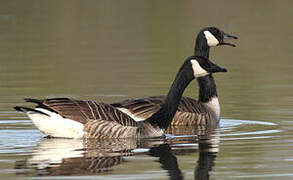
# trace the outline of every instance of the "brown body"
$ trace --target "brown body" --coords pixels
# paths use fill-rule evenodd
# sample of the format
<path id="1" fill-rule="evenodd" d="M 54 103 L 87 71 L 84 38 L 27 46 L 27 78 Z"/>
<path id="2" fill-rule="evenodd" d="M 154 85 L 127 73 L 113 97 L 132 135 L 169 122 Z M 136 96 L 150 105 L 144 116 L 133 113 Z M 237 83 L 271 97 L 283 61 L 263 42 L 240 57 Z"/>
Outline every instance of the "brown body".
<path id="1" fill-rule="evenodd" d="M 113 106 L 95 101 L 88 101 L 76 100 L 65 98 L 53 98 L 55 99 L 38 100 L 32 99 L 28 99 L 25 101 L 39 104 L 35 107 L 49 110 L 58 114 L 64 118 L 79 122 L 79 123 L 83 124 L 83 132 L 84 130 L 83 138 L 126 138 L 130 137 L 139 138 L 143 138 L 154 137 L 163 135 L 163 131 L 160 129 L 152 126 L 147 122 L 137 122 L 127 115 L 118 110 Z"/>
<path id="2" fill-rule="evenodd" d="M 208 125 L 215 125 L 217 122 L 214 112 L 208 107 L 204 103 L 200 102 L 188 97 L 182 97 L 179 104 L 177 111 L 172 121 L 170 126 L 185 126 Z M 152 96 L 146 98 L 127 100 L 112 104 L 114 106 L 118 108 L 122 108 L 127 109 L 132 116 L 137 117 L 142 119 L 146 119 L 159 110 L 161 106 L 164 102 L 166 96 Z"/>

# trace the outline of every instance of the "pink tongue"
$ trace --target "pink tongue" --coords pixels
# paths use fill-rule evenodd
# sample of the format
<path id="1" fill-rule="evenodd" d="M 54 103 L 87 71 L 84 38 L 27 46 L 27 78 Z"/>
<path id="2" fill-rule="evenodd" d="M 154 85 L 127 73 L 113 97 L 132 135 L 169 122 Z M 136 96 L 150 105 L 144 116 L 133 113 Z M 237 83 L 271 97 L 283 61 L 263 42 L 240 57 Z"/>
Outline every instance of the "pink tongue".
<path id="1" fill-rule="evenodd" d="M 224 43 L 228 44 L 235 47 L 236 45 L 230 42 L 224 41 Z"/>

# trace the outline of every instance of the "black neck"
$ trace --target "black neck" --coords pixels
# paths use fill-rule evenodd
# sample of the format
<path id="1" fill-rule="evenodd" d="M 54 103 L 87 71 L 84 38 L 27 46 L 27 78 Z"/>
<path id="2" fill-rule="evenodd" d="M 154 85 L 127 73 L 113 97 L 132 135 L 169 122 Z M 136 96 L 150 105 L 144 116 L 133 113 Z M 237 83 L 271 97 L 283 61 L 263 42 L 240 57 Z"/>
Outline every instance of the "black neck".
<path id="1" fill-rule="evenodd" d="M 195 43 L 194 54 L 196 56 L 202 56 L 208 59 L 209 58 L 209 54 L 210 48 L 207 44 L 206 39 L 203 37 L 202 32 L 198 35 L 198 36 Z"/>
<path id="2" fill-rule="evenodd" d="M 187 60 L 182 66 L 177 74 L 175 79 L 169 91 L 164 103 L 158 111 L 149 118 L 146 121 L 153 125 L 153 126 L 157 126 L 162 129 L 167 129 L 171 122 L 176 112 L 183 93 L 185 89 L 188 85 L 194 78 L 193 71 L 189 60 Z"/>
<path id="3" fill-rule="evenodd" d="M 215 81 L 212 75 L 211 74 L 206 76 L 205 76 L 197 78 L 197 79 L 199 86 L 199 99 L 197 99 L 201 102 L 207 102 L 212 99 L 211 98 L 219 96 L 217 94 L 217 93 Z"/>
<path id="4" fill-rule="evenodd" d="M 206 102 L 210 100 L 213 97 L 217 96 L 217 92 L 215 83 L 214 79 L 212 75 L 208 75 L 203 77 L 197 78 L 200 88 L 199 93 L 199 101 L 202 102 Z M 209 54 L 210 48 L 207 44 L 206 40 L 202 32 L 201 31 L 197 38 L 195 43 L 194 54 L 196 56 L 202 56 L 208 59 L 209 59 Z"/>

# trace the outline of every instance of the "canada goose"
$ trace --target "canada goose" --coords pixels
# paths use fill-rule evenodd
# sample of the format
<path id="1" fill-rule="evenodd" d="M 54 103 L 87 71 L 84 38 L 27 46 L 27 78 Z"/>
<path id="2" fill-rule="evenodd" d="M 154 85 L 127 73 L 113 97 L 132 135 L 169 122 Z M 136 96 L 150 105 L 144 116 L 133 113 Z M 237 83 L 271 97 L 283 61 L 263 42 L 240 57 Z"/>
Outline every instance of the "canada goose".
<path id="1" fill-rule="evenodd" d="M 217 123 L 220 119 L 220 106 L 217 93 L 216 86 L 212 74 L 198 78 L 197 80 L 200 85 L 199 96 L 198 101 L 188 97 L 182 97 L 182 98 L 179 104 L 178 109 L 172 121 L 171 126 L 175 126 L 202 125 L 213 124 Z M 165 101 L 166 96 L 150 96 L 152 97 L 134 99 L 126 100 L 119 102 L 111 104 L 113 106 L 132 117 L 135 121 L 142 121 L 148 118 L 158 110 Z M 195 43 L 194 56 L 201 56 L 207 59 L 209 58 L 209 53 L 210 47 L 224 45 L 228 45 L 234 47 L 236 46 L 231 43 L 226 41 L 226 39 L 237 39 L 237 37 L 227 34 L 215 27 L 206 27 L 199 32 L 196 39 Z M 207 114 L 216 117 L 217 121 L 208 121 L 215 118 L 204 118 Z"/>
<path id="2" fill-rule="evenodd" d="M 36 103 L 37 105 L 34 109 L 25 107 L 16 106 L 15 109 L 26 113 L 40 131 L 47 136 L 71 138 L 125 138 L 132 137 L 143 138 L 163 136 L 165 131 L 170 124 L 177 109 L 179 102 L 186 87 L 193 79 L 208 75 L 215 72 L 226 72 L 226 69 L 220 67 L 208 60 L 202 57 L 190 56 L 184 63 L 177 74 L 164 103 L 159 110 L 143 122 L 137 122 L 129 116 L 110 105 L 93 101 L 82 101 L 65 98 L 48 99 L 43 101 L 34 99 L 26 99 L 26 101 Z M 203 83 L 199 86 L 206 86 Z"/>

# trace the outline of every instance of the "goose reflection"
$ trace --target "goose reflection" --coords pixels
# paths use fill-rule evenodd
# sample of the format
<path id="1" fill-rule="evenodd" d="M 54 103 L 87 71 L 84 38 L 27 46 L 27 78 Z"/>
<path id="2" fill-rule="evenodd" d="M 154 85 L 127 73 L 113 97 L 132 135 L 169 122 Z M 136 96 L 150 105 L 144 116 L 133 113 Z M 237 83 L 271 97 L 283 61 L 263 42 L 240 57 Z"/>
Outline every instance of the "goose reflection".
<path id="1" fill-rule="evenodd" d="M 157 147 L 155 147 L 151 148 L 148 154 L 152 156 L 160 158 L 158 160 L 158 161 L 163 169 L 168 171 L 168 176 L 169 174 L 170 179 L 179 180 L 183 179 L 183 176 L 181 171 L 179 168 L 176 156 L 174 156 L 171 150 L 171 147 L 167 144 L 162 144 Z"/>
<path id="2" fill-rule="evenodd" d="M 199 157 L 194 171 L 194 180 L 210 180 L 210 173 L 212 170 L 215 163 L 216 158 L 219 151 L 219 145 L 220 141 L 219 130 L 218 128 L 202 127 L 191 128 L 185 129 L 184 127 L 180 128 L 176 127 L 172 133 L 177 133 L 177 138 L 170 138 L 167 143 L 171 145 L 173 150 L 173 154 L 180 155 L 184 155 L 192 153 L 197 150 L 190 149 L 190 145 L 194 143 L 198 144 L 198 153 Z M 166 169 L 169 173 L 170 179 L 183 179 L 181 172 L 178 167 L 178 162 L 170 162 L 169 165 L 174 165 L 174 167 Z M 172 153 L 165 153 L 170 155 L 169 159 L 174 159 Z M 192 137 L 193 134 L 197 134 L 197 138 Z M 172 173 L 170 173 L 170 169 L 173 169 Z M 184 132 L 185 136 L 181 136 Z M 187 137 L 186 135 L 191 135 Z M 176 160 L 171 160 L 174 161 Z"/>
<path id="3" fill-rule="evenodd" d="M 144 148 L 149 148 L 163 142 L 162 140 L 149 140 L 149 141 L 133 139 L 119 139 L 97 140 L 60 139 L 53 138 L 55 139 L 42 139 L 37 146 L 33 153 L 31 158 L 27 159 L 22 165 L 18 164 L 18 166 L 25 166 L 25 168 L 34 169 L 36 170 L 38 175 L 48 175 L 52 176 L 61 175 L 94 175 L 112 170 L 112 167 L 122 163 L 126 162 L 125 157 L 134 155 L 133 149 Z"/>
<path id="4" fill-rule="evenodd" d="M 194 177 L 195 180 L 209 180 L 210 178 L 210 173 L 215 163 L 216 158 L 219 151 L 219 145 L 220 141 L 219 134 L 218 130 L 217 130 L 213 132 L 214 133 L 199 136 L 199 143 L 198 141 L 199 147 L 199 158 L 197 162 L 197 167 L 195 168 Z"/>
<path id="5" fill-rule="evenodd" d="M 184 179 L 184 174 L 178 165 L 177 156 L 198 152 L 199 155 L 194 172 L 194 179 L 202 180 L 205 179 L 209 179 L 209 174 L 215 163 L 216 156 L 219 149 L 219 135 L 218 131 L 206 131 L 204 132 L 192 129 L 188 130 L 180 129 L 183 131 L 177 130 L 177 134 L 173 134 L 171 138 L 151 139 L 125 139 L 91 140 L 63 139 L 42 139 L 38 144 L 32 154 L 32 156 L 25 161 L 18 163 L 16 168 L 24 168 L 36 170 L 38 176 L 46 175 L 47 176 L 61 176 L 84 175 L 97 175 L 112 171 L 114 167 L 120 164 L 123 164 L 129 161 L 127 157 L 141 154 L 156 157 L 161 166 L 162 169 L 166 170 L 170 179 Z M 198 131 L 199 135 L 194 135 L 195 131 Z M 190 135 L 181 135 L 182 132 L 189 134 Z M 198 149 L 194 148 L 198 145 Z"/>

